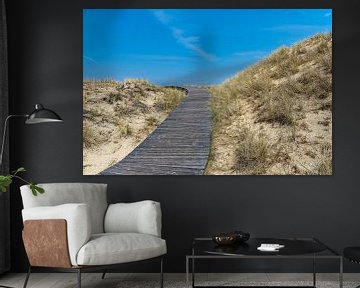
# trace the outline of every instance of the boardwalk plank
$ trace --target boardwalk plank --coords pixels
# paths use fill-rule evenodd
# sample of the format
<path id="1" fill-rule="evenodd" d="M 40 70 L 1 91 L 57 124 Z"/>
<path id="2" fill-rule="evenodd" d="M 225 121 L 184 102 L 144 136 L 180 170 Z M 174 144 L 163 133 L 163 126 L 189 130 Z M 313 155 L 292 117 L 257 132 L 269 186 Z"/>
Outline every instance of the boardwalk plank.
<path id="1" fill-rule="evenodd" d="M 212 121 L 212 117 L 209 105 L 210 94 L 206 89 L 193 87 L 187 87 L 188 91 L 188 95 L 163 123 L 138 146 L 122 160 L 99 174 L 104 175 L 203 175 L 206 166 L 210 149 L 210 141 Z"/>

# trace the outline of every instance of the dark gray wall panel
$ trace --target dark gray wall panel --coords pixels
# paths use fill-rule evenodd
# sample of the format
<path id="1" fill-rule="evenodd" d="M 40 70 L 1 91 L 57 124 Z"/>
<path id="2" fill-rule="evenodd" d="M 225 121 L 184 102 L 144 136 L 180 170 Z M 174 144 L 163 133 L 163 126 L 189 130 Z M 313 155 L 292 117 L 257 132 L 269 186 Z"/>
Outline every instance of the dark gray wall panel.
<path id="1" fill-rule="evenodd" d="M 39 102 L 57 111 L 66 122 L 59 125 L 39 125 L 26 127 L 19 119 L 12 123 L 11 140 L 11 168 L 23 165 L 29 170 L 28 176 L 40 182 L 104 182 L 109 184 L 109 202 L 153 199 L 161 202 L 163 211 L 163 235 L 167 240 L 169 251 L 165 267 L 166 271 L 179 272 L 185 269 L 185 255 L 194 236 L 207 236 L 220 231 L 243 229 L 256 236 L 301 237 L 313 236 L 319 238 L 340 251 L 346 245 L 360 245 L 360 231 L 359 154 L 360 132 L 359 93 L 358 89 L 360 60 L 359 54 L 360 30 L 360 1 L 259 1 L 182 1 L 184 8 L 205 5 L 219 8 L 218 2 L 225 7 L 329 7 L 334 9 L 334 138 L 334 175 L 330 177 L 301 176 L 297 177 L 258 177 L 254 176 L 232 177 L 154 177 L 82 176 L 82 9 L 93 7 L 103 8 L 132 7 L 170 7 L 169 1 L 126 1 L 34 0 L 30 1 L 10 0 L 9 4 L 10 104 L 12 113 L 23 113 L 32 109 L 33 104 Z M 21 239 L 21 201 L 17 186 L 13 184 L 11 205 L 12 219 L 12 271 L 24 271 L 27 262 Z M 304 272 L 312 265 L 295 263 L 291 267 L 283 263 L 265 263 L 253 261 L 240 266 L 249 269 L 257 268 L 278 271 L 281 267 L 288 270 L 302 268 Z M 158 268 L 156 263 L 124 265 L 124 271 L 154 271 Z M 209 269 L 232 270 L 236 265 L 228 260 L 224 265 L 208 264 Z M 338 266 L 324 264 L 325 269 L 335 270 Z M 359 269 L 354 265 L 348 265 L 346 269 Z"/>

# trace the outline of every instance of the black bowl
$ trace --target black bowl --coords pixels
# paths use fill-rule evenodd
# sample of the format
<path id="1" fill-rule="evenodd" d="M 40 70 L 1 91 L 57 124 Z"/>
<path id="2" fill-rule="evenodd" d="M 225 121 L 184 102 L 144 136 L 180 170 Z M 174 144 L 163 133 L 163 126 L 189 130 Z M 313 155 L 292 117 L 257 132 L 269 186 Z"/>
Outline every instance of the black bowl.
<path id="1" fill-rule="evenodd" d="M 251 235 L 247 232 L 241 231 L 235 231 L 232 233 L 236 235 L 236 240 L 237 238 L 236 242 L 244 242 L 248 240 L 249 240 L 250 236 Z"/>

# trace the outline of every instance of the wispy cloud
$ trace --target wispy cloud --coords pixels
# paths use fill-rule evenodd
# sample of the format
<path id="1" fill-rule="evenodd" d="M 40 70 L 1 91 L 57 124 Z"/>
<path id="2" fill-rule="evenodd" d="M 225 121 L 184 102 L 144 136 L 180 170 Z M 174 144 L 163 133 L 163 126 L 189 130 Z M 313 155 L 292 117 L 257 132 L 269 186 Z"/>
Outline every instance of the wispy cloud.
<path id="1" fill-rule="evenodd" d="M 209 53 L 200 47 L 199 42 L 199 37 L 197 36 L 186 36 L 184 31 L 182 29 L 174 28 L 176 27 L 171 27 L 172 32 L 174 37 L 177 41 L 177 42 L 181 44 L 186 48 L 196 53 L 196 54 L 209 61 L 213 61 L 216 60 L 216 57 L 210 53 Z"/>
<path id="2" fill-rule="evenodd" d="M 159 9 L 155 10 L 152 10 L 153 14 L 157 19 L 158 20 L 163 24 L 165 25 L 168 24 L 171 18 L 169 16 L 164 10 L 160 10 Z"/>
<path id="3" fill-rule="evenodd" d="M 172 33 L 172 35 L 177 42 L 187 49 L 191 51 L 202 58 L 208 61 L 212 61 L 216 60 L 216 56 L 208 52 L 201 47 L 200 41 L 200 37 L 195 35 L 187 35 L 185 30 L 175 26 L 171 24 L 172 18 L 163 10 L 152 10 L 153 14 L 159 22 L 166 26 Z"/>
<path id="4" fill-rule="evenodd" d="M 92 58 L 85 55 L 83 55 L 83 59 L 84 59 L 93 63 L 98 64 L 98 62 L 97 62 Z"/>
<path id="5" fill-rule="evenodd" d="M 328 12 L 324 14 L 324 17 L 328 17 L 332 16 L 332 12 Z"/>

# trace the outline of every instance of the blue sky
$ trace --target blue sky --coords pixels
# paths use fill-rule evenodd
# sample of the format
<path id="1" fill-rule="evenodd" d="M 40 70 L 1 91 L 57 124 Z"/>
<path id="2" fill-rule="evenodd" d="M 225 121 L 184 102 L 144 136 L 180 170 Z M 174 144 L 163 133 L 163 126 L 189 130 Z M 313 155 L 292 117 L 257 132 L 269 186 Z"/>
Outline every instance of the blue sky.
<path id="1" fill-rule="evenodd" d="M 293 44 L 316 33 L 332 31 L 332 9 L 327 9 L 83 9 L 83 79 L 111 78 L 121 81 L 127 78 L 143 78 L 157 84 L 169 85 L 190 84 L 215 84 L 220 83 L 237 72 L 265 57 L 280 46 Z"/>

